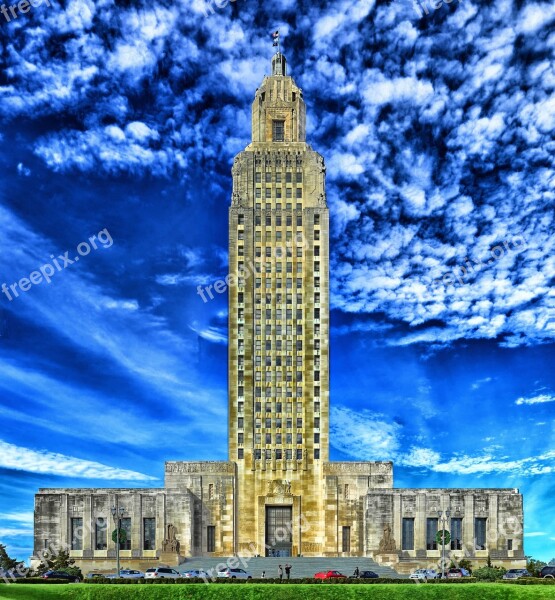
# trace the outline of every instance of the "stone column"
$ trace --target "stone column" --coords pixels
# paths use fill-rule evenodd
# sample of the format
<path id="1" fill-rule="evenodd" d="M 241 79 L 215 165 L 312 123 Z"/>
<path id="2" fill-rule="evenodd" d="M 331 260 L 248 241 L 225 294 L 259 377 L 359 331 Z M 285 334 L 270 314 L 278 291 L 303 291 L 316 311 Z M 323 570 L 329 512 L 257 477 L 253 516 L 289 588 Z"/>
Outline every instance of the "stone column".
<path id="1" fill-rule="evenodd" d="M 502 549 L 498 547 L 499 543 L 498 522 L 498 494 L 492 494 L 488 496 L 488 502 L 489 508 L 488 512 L 487 533 L 487 551 Z"/>
<path id="2" fill-rule="evenodd" d="M 84 499 L 83 524 L 83 544 L 82 542 L 83 551 L 88 550 L 92 550 L 93 546 L 93 535 L 94 525 L 92 511 L 92 506 L 93 498 L 92 494 L 88 494 Z"/>
<path id="3" fill-rule="evenodd" d="M 416 496 L 416 505 L 414 531 L 414 551 L 422 550 L 426 550 L 426 531 L 425 527 L 426 523 L 426 497 L 425 493 L 418 493 Z"/>
<path id="4" fill-rule="evenodd" d="M 463 541 L 465 548 L 469 549 L 473 554 L 475 550 L 474 537 L 474 494 L 468 494 L 464 496 L 464 514 L 462 527 L 463 529 Z"/>
<path id="5" fill-rule="evenodd" d="M 401 496 L 398 492 L 393 495 L 393 513 L 392 517 L 393 525 L 393 537 L 396 543 L 396 549 L 401 551 L 402 545 L 402 519 L 401 500 Z"/>

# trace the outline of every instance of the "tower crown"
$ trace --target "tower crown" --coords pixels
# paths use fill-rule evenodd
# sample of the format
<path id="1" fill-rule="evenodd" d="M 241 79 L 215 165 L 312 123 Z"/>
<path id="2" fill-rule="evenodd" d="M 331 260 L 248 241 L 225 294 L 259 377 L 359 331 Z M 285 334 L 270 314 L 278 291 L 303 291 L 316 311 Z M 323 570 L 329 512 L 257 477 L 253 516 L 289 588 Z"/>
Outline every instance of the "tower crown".
<path id="1" fill-rule="evenodd" d="M 287 65 L 286 58 L 281 52 L 277 52 L 272 59 L 272 74 L 265 77 L 260 87 L 256 93 L 252 108 L 252 143 L 255 145 L 263 143 L 282 143 L 286 145 L 293 143 L 306 143 L 306 106 L 304 102 L 302 90 L 297 86 L 292 77 L 286 75 Z"/>

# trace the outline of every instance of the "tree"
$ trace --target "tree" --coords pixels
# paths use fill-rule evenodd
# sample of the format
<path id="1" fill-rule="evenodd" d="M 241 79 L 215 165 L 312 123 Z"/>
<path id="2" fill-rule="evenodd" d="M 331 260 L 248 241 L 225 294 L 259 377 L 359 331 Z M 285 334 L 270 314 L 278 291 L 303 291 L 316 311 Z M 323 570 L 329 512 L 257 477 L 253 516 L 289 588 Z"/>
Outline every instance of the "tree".
<path id="1" fill-rule="evenodd" d="M 5 545 L 0 544 L 0 571 L 11 571 L 18 568 L 23 563 L 20 561 L 15 560 L 17 559 L 12 559 L 8 554 Z"/>
<path id="2" fill-rule="evenodd" d="M 493 582 L 502 579 L 503 575 L 506 573 L 506 569 L 502 567 L 489 566 L 485 566 L 475 570 L 472 575 L 480 581 L 488 581 Z"/>
<path id="3" fill-rule="evenodd" d="M 39 566 L 36 568 L 36 574 L 41 575 L 50 570 L 62 571 L 74 576 L 82 577 L 81 569 L 75 566 L 75 559 L 70 558 L 68 550 L 60 549 L 57 553 L 51 552 L 45 552 L 44 557 Z"/>
<path id="4" fill-rule="evenodd" d="M 539 577 L 539 572 L 546 564 L 546 562 L 535 559 L 530 556 L 526 556 L 527 564 L 526 568 L 533 577 Z"/>

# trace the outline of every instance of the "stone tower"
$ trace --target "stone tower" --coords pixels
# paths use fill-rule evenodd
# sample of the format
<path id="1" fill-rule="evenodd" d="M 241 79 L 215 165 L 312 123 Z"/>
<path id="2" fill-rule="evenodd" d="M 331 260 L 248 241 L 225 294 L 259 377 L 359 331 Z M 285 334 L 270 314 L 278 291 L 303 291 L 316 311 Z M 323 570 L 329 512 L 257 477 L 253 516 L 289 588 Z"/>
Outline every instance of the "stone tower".
<path id="1" fill-rule="evenodd" d="M 321 530 L 323 465 L 328 459 L 329 371 L 329 243 L 324 160 L 306 143 L 306 107 L 301 90 L 287 73 L 285 57 L 279 52 L 272 58 L 272 74 L 264 78 L 252 105 L 252 142 L 235 159 L 233 169 L 233 194 L 229 217 L 229 251 L 230 273 L 237 273 L 237 285 L 229 290 L 229 460 L 237 463 L 237 539 L 239 552 L 254 542 L 259 549 L 262 542 L 273 547 L 272 552 L 287 557 L 301 552 L 301 545 L 321 543 L 323 534 Z M 288 527 L 290 535 L 281 540 L 276 539 L 275 529 Z M 305 533 L 300 525 L 302 519 L 311 522 Z"/>

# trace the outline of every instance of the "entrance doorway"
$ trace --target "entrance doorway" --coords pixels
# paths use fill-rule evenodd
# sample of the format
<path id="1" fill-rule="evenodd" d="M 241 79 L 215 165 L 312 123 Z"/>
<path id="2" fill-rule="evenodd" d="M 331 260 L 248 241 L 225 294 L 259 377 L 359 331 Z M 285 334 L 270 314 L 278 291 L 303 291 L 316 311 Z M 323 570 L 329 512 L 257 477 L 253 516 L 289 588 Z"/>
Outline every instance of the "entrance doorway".
<path id="1" fill-rule="evenodd" d="M 292 506 L 266 506 L 265 535 L 266 550 L 265 555 L 269 557 L 290 557 L 292 550 Z"/>

